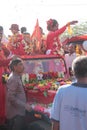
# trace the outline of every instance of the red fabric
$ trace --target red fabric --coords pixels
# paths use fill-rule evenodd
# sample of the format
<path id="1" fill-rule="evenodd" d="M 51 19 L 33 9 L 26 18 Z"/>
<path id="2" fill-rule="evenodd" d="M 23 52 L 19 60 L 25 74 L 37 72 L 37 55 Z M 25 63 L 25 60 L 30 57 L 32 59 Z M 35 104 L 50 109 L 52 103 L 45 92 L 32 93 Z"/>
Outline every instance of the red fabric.
<path id="1" fill-rule="evenodd" d="M 0 59 L 0 67 L 4 67 L 8 66 L 9 63 L 11 59 L 4 59 L 6 60 Z"/>
<path id="2" fill-rule="evenodd" d="M 2 45 L 2 47 L 3 53 L 5 57 L 8 57 L 10 53 L 10 50 L 4 45 Z"/>
<path id="3" fill-rule="evenodd" d="M 2 73 L 4 72 L 4 68 L 2 67 L 0 67 L 0 124 L 4 124 L 5 122 L 5 87 L 2 83 Z"/>
<path id="4" fill-rule="evenodd" d="M 51 55 L 32 55 L 34 56 L 28 55 L 24 55 L 20 57 L 23 59 L 43 59 L 56 58 L 60 58 L 64 59 L 64 57 L 62 56 L 57 55 L 53 55 L 49 54 Z"/>
<path id="5" fill-rule="evenodd" d="M 57 42 L 57 43 L 60 47 L 59 43 L 60 45 L 59 35 L 63 33 L 65 31 L 66 27 L 65 25 L 64 27 L 63 27 L 59 29 L 54 32 L 49 32 L 49 34 L 47 36 L 47 41 L 46 42 L 47 46 L 47 50 L 50 49 L 52 50 L 56 48 L 55 47 L 54 43 Z"/>
<path id="6" fill-rule="evenodd" d="M 76 41 L 87 40 L 87 35 L 80 35 L 82 36 L 78 36 L 72 37 L 73 38 L 69 39 L 69 42 L 72 41 L 70 42 L 74 41 L 72 42 Z"/>
<path id="7" fill-rule="evenodd" d="M 85 34 L 86 35 L 74 36 L 69 39 L 68 37 L 65 41 L 64 40 L 62 44 L 66 44 L 72 42 L 84 41 L 87 40 L 87 35 Z"/>
<path id="8" fill-rule="evenodd" d="M 36 102 L 44 104 L 49 104 L 53 102 L 54 97 L 56 93 L 56 91 L 49 90 L 46 98 L 43 93 L 36 90 L 27 90 L 26 95 L 27 93 L 27 98 L 29 102 Z"/>
<path id="9" fill-rule="evenodd" d="M 24 44 L 22 44 L 23 36 L 20 34 L 18 34 L 15 36 L 14 35 L 10 37 L 9 42 L 8 48 L 10 49 L 13 54 L 20 55 L 25 55 L 26 54 L 24 48 Z M 13 38 L 15 37 L 15 39 Z M 14 42 L 13 43 L 13 41 L 14 41 Z"/>
<path id="10" fill-rule="evenodd" d="M 23 44 L 20 43 L 19 47 L 15 48 L 12 49 L 12 53 L 16 55 L 25 55 L 25 52 L 23 48 L 24 48 Z"/>
<path id="11" fill-rule="evenodd" d="M 6 69 L 7 68 L 10 61 L 10 59 L 2 59 L 6 57 L 2 57 L 2 58 L 0 58 L 0 125 L 5 123 L 5 119 L 7 118 L 5 117 L 5 95 L 7 95 L 5 94 L 6 90 L 5 90 L 5 85 L 4 84 L 2 84 L 2 75 Z M 0 53 L 1 54 L 1 53 Z M 1 55 L 0 56 L 1 56 Z"/>

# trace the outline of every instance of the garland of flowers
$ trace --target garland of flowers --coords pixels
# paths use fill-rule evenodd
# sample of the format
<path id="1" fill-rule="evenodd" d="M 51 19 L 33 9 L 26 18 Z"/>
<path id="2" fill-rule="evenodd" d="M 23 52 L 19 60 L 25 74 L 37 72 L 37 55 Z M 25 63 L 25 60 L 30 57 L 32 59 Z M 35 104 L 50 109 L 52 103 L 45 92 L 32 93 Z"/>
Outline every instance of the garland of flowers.
<path id="1" fill-rule="evenodd" d="M 29 73 L 23 74 L 22 79 L 22 81 L 25 87 L 25 89 L 30 90 L 28 89 L 34 90 L 38 90 L 39 92 L 43 92 L 44 96 L 47 96 L 48 92 L 48 90 L 57 90 L 60 85 L 66 84 L 65 80 L 64 82 L 64 77 L 63 73 L 53 72 L 45 72 L 40 74 L 42 74 L 41 77 L 43 75 L 42 79 L 40 78 L 42 80 L 38 80 L 38 78 L 36 74 L 27 74 Z"/>

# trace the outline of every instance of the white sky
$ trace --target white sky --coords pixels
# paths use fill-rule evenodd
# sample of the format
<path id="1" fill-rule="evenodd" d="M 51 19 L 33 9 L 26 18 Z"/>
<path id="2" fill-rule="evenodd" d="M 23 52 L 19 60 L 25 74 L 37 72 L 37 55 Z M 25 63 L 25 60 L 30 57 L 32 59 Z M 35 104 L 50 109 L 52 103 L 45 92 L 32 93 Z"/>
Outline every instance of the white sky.
<path id="1" fill-rule="evenodd" d="M 0 25 L 1 25 L 4 27 L 4 31 L 6 35 L 10 34 L 11 33 L 9 29 L 11 25 L 12 24 L 14 23 L 19 24 L 19 27 L 26 26 L 29 32 L 32 34 L 33 31 L 36 23 L 36 21 L 37 17 L 39 21 L 39 25 L 43 28 L 44 32 L 48 33 L 47 32 L 46 25 L 46 21 L 51 18 L 52 18 L 56 19 L 59 23 L 60 27 L 70 21 L 74 20 L 83 21 L 87 21 L 87 0 L 0 0 L 1 1 L 0 4 Z"/>

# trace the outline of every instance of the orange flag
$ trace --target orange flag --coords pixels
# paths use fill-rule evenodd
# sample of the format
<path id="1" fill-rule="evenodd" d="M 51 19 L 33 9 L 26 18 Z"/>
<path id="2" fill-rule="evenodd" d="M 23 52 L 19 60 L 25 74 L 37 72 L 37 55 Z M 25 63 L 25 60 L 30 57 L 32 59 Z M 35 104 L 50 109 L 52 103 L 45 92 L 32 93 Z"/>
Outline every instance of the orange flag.
<path id="1" fill-rule="evenodd" d="M 33 33 L 32 32 L 31 38 L 35 46 L 35 50 L 40 51 L 41 43 L 41 33 L 39 25 L 38 19 L 37 19 L 35 27 Z"/>

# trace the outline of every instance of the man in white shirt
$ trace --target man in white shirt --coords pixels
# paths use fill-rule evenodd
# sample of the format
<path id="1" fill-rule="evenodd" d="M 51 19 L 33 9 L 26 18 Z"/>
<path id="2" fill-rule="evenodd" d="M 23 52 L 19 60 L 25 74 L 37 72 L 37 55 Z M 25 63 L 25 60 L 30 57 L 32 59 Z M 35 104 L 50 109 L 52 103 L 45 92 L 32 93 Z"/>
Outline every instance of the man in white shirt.
<path id="1" fill-rule="evenodd" d="M 76 51 L 75 53 L 76 48 L 75 50 L 76 46 L 74 43 L 70 43 L 68 47 L 68 49 L 69 53 L 65 54 L 65 59 L 67 70 L 67 76 L 71 76 L 70 72 L 73 60 L 76 58 Z"/>
<path id="2" fill-rule="evenodd" d="M 59 88 L 54 99 L 52 108 L 51 112 L 52 126 L 52 130 L 87 130 L 87 56 L 80 56 L 75 59 L 74 60 L 72 64 L 72 69 L 74 73 L 77 80 L 77 81 L 69 85 L 64 85 Z"/>

